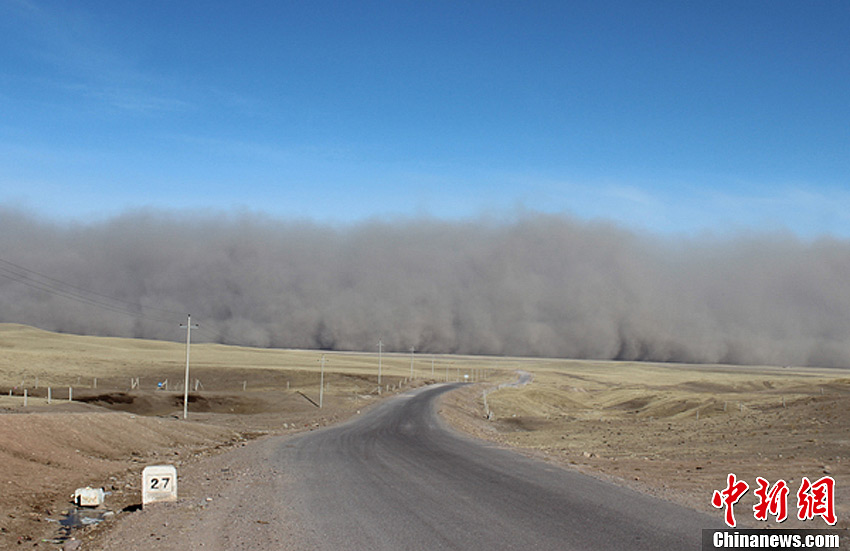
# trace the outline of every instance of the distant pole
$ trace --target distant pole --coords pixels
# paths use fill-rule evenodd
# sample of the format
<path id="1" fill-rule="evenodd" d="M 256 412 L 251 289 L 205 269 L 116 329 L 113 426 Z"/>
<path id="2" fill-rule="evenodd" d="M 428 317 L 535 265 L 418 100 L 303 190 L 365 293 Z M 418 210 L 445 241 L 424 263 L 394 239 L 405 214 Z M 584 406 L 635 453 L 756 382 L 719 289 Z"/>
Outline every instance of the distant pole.
<path id="1" fill-rule="evenodd" d="M 434 364 L 435 360 L 433 354 L 432 357 L 432 377 L 434 376 L 435 372 L 435 366 Z"/>
<path id="2" fill-rule="evenodd" d="M 413 380 L 414 376 L 414 359 L 415 347 L 411 347 L 411 356 L 410 373 L 410 377 L 411 381 Z"/>
<path id="3" fill-rule="evenodd" d="M 190 336 L 192 327 L 199 327 L 198 324 L 191 324 L 191 315 L 187 313 L 187 323 L 179 326 L 187 328 L 186 361 L 184 393 L 184 401 L 183 416 L 184 420 L 187 419 L 188 409 L 189 370 L 190 348 Z"/>
<path id="4" fill-rule="evenodd" d="M 378 385 L 381 385 L 382 377 L 382 347 L 383 345 L 381 340 L 380 339 L 378 344 L 379 350 L 379 364 L 378 381 Z"/>
<path id="5" fill-rule="evenodd" d="M 319 407 L 322 408 L 323 406 L 324 378 L 325 354 L 322 354 L 321 361 L 320 389 L 319 400 Z"/>

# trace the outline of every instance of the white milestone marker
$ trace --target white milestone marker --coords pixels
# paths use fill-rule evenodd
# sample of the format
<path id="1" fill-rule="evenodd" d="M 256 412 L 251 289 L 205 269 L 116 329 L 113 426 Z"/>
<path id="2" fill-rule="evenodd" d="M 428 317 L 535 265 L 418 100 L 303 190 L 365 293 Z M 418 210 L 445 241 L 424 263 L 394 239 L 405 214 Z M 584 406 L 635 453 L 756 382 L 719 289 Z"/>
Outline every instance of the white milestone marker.
<path id="1" fill-rule="evenodd" d="M 176 468 L 172 465 L 146 466 L 142 473 L 142 503 L 143 507 L 150 503 L 160 502 L 177 501 L 177 475 Z"/>

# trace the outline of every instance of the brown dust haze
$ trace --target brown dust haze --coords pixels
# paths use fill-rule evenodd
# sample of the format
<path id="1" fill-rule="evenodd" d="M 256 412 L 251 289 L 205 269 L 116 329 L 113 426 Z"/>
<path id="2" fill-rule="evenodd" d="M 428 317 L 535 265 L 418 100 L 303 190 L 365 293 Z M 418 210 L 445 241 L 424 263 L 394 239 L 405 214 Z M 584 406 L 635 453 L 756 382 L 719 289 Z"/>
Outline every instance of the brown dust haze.
<path id="1" fill-rule="evenodd" d="M 423 219 L 376 220 L 343 227 L 300 221 L 283 221 L 250 213 L 203 213 L 139 211 L 92 223 L 54 223 L 17 210 L 0 208 L 0 321 L 31 324 L 51 331 L 178 340 L 186 337 L 178 326 L 189 312 L 200 325 L 198 339 L 253 346 L 375 351 L 380 338 L 386 350 L 473 354 L 748 364 L 850 366 L 850 241 L 834 238 L 803 241 L 790 234 L 758 234 L 719 238 L 669 238 L 636 233 L 610 224 L 583 222 L 564 216 L 525 212 L 506 218 L 483 217 L 462 221 Z"/>

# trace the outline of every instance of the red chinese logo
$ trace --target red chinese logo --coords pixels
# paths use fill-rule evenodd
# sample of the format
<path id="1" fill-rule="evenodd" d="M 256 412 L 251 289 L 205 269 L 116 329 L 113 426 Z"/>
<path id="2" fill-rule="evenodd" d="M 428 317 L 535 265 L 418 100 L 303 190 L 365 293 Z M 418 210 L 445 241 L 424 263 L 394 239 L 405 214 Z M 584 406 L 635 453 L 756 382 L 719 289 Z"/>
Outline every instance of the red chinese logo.
<path id="1" fill-rule="evenodd" d="M 811 520 L 816 516 L 820 516 L 830 525 L 834 525 L 837 519 L 835 514 L 834 499 L 835 482 L 833 478 L 829 476 L 825 476 L 816 481 L 812 484 L 807 477 L 803 477 L 800 489 L 797 493 L 798 518 L 801 520 Z"/>
<path id="2" fill-rule="evenodd" d="M 769 482 L 761 477 L 757 477 L 757 483 L 760 487 L 754 492 L 759 500 L 757 504 L 753 507 L 755 519 L 764 521 L 767 520 L 768 514 L 775 516 L 777 522 L 782 523 L 787 517 L 787 497 L 789 490 L 787 483 L 783 480 L 778 480 L 771 489 Z"/>
<path id="3" fill-rule="evenodd" d="M 825 476 L 812 483 L 807 477 L 803 477 L 797 495 L 798 519 L 802 521 L 811 520 L 818 516 L 831 526 L 837 522 L 834 503 L 835 481 L 831 476 Z M 790 490 L 785 480 L 779 480 L 772 486 L 765 478 L 757 477 L 758 488 L 754 492 L 759 501 L 753 508 L 755 519 L 766 521 L 771 514 L 780 523 L 788 518 L 787 499 Z M 729 473 L 726 488 L 720 491 L 714 490 L 711 502 L 715 508 L 725 508 L 725 521 L 728 526 L 734 528 L 736 524 L 733 507 L 748 490 L 749 486 L 746 482 L 737 480 L 736 475 Z"/>
<path id="4" fill-rule="evenodd" d="M 725 507 L 725 521 L 728 526 L 735 527 L 736 525 L 733 509 L 734 504 L 747 492 L 749 485 L 743 481 L 736 482 L 736 475 L 729 473 L 727 480 L 727 486 L 724 490 L 720 491 L 715 490 L 712 499 L 712 505 L 717 508 L 721 508 Z"/>

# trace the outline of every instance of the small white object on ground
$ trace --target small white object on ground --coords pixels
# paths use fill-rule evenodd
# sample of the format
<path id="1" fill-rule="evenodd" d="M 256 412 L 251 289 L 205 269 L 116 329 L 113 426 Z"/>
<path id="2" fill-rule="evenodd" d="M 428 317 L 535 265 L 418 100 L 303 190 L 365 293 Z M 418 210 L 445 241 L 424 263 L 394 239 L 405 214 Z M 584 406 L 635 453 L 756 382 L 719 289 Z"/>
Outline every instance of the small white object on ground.
<path id="1" fill-rule="evenodd" d="M 73 498 L 74 502 L 79 506 L 90 507 L 96 507 L 102 505 L 104 500 L 104 492 L 102 488 L 95 489 L 90 487 L 83 488 L 80 488 L 75 491 Z"/>

